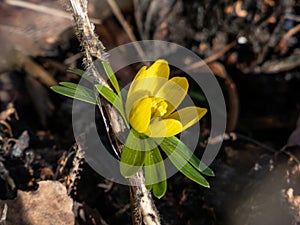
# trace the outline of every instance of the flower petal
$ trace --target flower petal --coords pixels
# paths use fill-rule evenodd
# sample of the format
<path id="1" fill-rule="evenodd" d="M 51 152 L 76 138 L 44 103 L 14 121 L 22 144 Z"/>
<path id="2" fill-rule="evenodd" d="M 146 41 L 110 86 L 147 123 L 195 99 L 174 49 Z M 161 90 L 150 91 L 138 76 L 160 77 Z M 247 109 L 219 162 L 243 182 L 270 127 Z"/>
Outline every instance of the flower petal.
<path id="1" fill-rule="evenodd" d="M 184 130 L 195 124 L 197 122 L 204 116 L 207 111 L 207 109 L 193 106 L 191 106 L 179 110 L 171 114 L 168 118 L 178 120 L 182 123 L 183 129 Z"/>
<path id="2" fill-rule="evenodd" d="M 164 119 L 154 118 L 156 119 L 152 120 L 149 126 L 149 130 L 144 134 L 149 135 L 147 136 L 157 138 L 164 137 L 170 137 L 175 135 L 181 132 L 182 130 L 182 126 L 181 122 L 175 119 Z"/>
<path id="3" fill-rule="evenodd" d="M 147 71 L 147 67 L 146 66 L 142 66 L 135 76 L 134 79 L 135 80 L 142 79 L 140 78 L 145 78 L 147 74 L 146 69 Z"/>
<path id="4" fill-rule="evenodd" d="M 156 61 L 147 69 L 146 70 L 146 66 L 144 66 L 139 70 L 130 86 L 128 93 L 128 97 L 129 96 L 135 92 L 142 90 L 148 91 L 152 93 L 152 95 L 167 81 L 170 73 L 170 69 L 168 65 L 167 61 L 161 59 Z"/>
<path id="5" fill-rule="evenodd" d="M 143 133 L 147 131 L 150 123 L 151 115 L 151 104 L 152 100 L 151 99 L 146 97 L 146 98 L 143 99 L 135 103 L 131 110 L 130 109 L 129 118 L 129 122 L 132 127 L 137 131 L 140 133 Z"/>
<path id="6" fill-rule="evenodd" d="M 139 90 L 139 91 L 133 93 L 129 95 L 129 93 L 128 93 L 126 102 L 125 107 L 126 118 L 129 120 L 129 117 L 130 113 L 137 102 L 140 101 L 145 98 L 151 95 L 152 94 L 148 91 L 143 90 Z"/>
<path id="7" fill-rule="evenodd" d="M 166 100 L 169 104 L 168 108 L 167 109 L 167 113 L 163 116 L 166 117 L 169 115 L 178 107 L 185 97 L 189 86 L 188 81 L 186 78 L 182 77 L 173 77 L 173 78 L 166 82 L 158 91 L 155 95 L 157 97 L 161 97 Z"/>
<path id="8" fill-rule="evenodd" d="M 147 75 L 146 75 L 147 77 L 152 76 L 156 76 L 161 77 L 167 79 L 169 78 L 170 70 L 169 66 L 167 61 L 162 59 L 158 59 L 160 60 L 156 60 L 146 71 Z"/>
<path id="9" fill-rule="evenodd" d="M 167 79 L 159 77 L 147 77 L 142 79 L 134 80 L 131 84 L 128 93 L 128 97 L 130 97 L 137 92 L 145 91 L 150 93 L 151 96 L 154 96 L 157 91 L 158 90 L 168 81 Z"/>
<path id="10" fill-rule="evenodd" d="M 148 68 L 145 66 L 144 66 L 139 70 L 134 79 L 135 80 L 142 79 L 148 77 L 161 77 L 167 79 L 169 78 L 170 70 L 169 66 L 167 61 L 162 59 L 158 59 Z"/>

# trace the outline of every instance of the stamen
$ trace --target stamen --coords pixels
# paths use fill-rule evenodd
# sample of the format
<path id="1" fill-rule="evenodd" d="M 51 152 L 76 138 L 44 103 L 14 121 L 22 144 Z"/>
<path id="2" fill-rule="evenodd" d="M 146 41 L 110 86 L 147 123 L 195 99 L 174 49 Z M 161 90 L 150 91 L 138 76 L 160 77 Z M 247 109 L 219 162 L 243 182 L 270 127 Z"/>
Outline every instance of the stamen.
<path id="1" fill-rule="evenodd" d="M 152 117 L 161 117 L 165 115 L 167 111 L 168 104 L 161 98 L 151 97 L 152 101 L 151 105 Z"/>

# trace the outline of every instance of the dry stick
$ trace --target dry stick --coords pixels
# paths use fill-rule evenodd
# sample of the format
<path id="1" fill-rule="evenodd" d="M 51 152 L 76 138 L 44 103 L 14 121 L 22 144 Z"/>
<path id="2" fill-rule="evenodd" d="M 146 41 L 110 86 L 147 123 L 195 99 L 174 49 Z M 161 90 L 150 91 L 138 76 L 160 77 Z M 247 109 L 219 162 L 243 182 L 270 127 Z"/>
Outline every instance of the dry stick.
<path id="1" fill-rule="evenodd" d="M 116 17 L 120 23 L 131 41 L 132 43 L 133 41 L 133 45 L 137 51 L 141 58 L 144 58 L 144 53 L 141 47 L 137 42 L 137 40 L 130 26 L 126 20 L 125 19 L 120 9 L 115 0 L 106 0 L 108 4 L 109 4 L 111 8 L 113 13 Z"/>
<path id="2" fill-rule="evenodd" d="M 285 18 L 284 17 L 280 17 L 280 18 L 268 41 L 268 42 L 262 49 L 262 51 L 257 58 L 256 63 L 258 65 L 262 64 L 264 61 L 270 48 L 274 48 L 276 44 L 277 44 L 279 40 L 278 39 L 279 35 L 278 35 L 282 27 L 285 20 Z"/>
<path id="3" fill-rule="evenodd" d="M 3 204 L 3 209 L 1 206 L 0 217 L 0 225 L 6 225 L 6 221 L 7 215 L 8 207 L 6 203 Z"/>
<path id="4" fill-rule="evenodd" d="M 300 22 L 300 16 L 298 15 L 288 14 L 283 17 L 286 19 L 288 19 L 293 20 L 297 22 Z"/>
<path id="5" fill-rule="evenodd" d="M 45 85 L 49 87 L 53 86 L 57 84 L 56 80 L 42 67 L 36 63 L 29 57 L 25 55 L 21 52 L 16 50 L 15 53 L 16 61 L 16 65 L 24 70 L 31 76 L 38 80 Z"/>
<path id="6" fill-rule="evenodd" d="M 16 0 L 5 0 L 5 4 L 6 3 L 10 5 L 28 9 L 46 14 L 49 14 L 58 17 L 66 18 L 67 19 L 72 19 L 72 16 L 67 13 L 63 11 L 52 8 L 48 6 L 45 6 L 28 2 L 24 1 Z"/>
<path id="7" fill-rule="evenodd" d="M 105 60 L 106 57 L 103 44 L 99 40 L 95 33 L 93 24 L 91 24 L 87 14 L 87 0 L 70 0 L 71 8 L 76 25 L 77 36 L 83 48 L 85 56 L 85 66 L 90 69 L 97 82 L 105 86 L 110 88 L 106 81 L 101 77 L 93 64 L 93 59 Z M 142 220 L 147 225 L 155 225 L 160 224 L 160 219 L 150 194 L 146 188 L 143 174 L 141 171 L 129 180 L 132 190 L 132 199 L 134 199 L 133 224 L 142 224 Z M 106 129 L 110 136 L 116 137 L 115 132 L 123 132 L 126 128 L 123 123 L 119 122 L 123 120 L 114 108 L 102 99 L 105 106 L 105 113 L 100 103 L 99 109 L 104 121 L 106 124 Z M 111 139 L 111 143 L 116 150 L 121 154 L 123 147 L 120 143 Z M 110 119 L 111 118 L 118 118 L 118 120 Z"/>
<path id="8" fill-rule="evenodd" d="M 236 40 L 233 41 L 227 45 L 222 49 L 218 52 L 206 58 L 202 61 L 197 62 L 190 65 L 186 68 L 184 69 L 189 70 L 193 70 L 198 69 L 203 66 L 216 60 L 222 56 L 232 48 L 236 45 Z"/>
<path id="9" fill-rule="evenodd" d="M 298 24 L 298 25 L 290 29 L 283 37 L 280 42 L 281 43 L 286 43 L 290 37 L 299 32 L 300 32 L 300 24 Z"/>
<path id="10" fill-rule="evenodd" d="M 146 33 L 145 35 L 144 29 L 142 13 L 143 12 L 142 8 L 144 8 L 140 5 L 144 4 L 148 4 L 146 5 L 149 6 L 149 1 L 146 1 L 142 0 L 142 3 L 137 0 L 133 0 L 134 10 L 134 14 L 135 20 L 137 27 L 139 33 L 142 39 L 149 39 L 148 35 Z M 148 8 L 147 6 L 146 8 Z"/>
<path id="11" fill-rule="evenodd" d="M 38 12 L 46 14 L 56 16 L 54 17 L 59 17 L 68 19 L 72 20 L 72 16 L 65 12 L 57 9 L 52 8 L 48 6 L 44 6 L 39 4 L 32 3 L 24 1 L 16 0 L 5 0 L 5 3 L 10 5 L 28 9 Z M 91 19 L 92 22 L 97 24 L 101 24 L 101 20 L 97 19 Z"/>
<path id="12" fill-rule="evenodd" d="M 227 88 L 228 94 L 229 103 L 229 107 L 228 111 L 229 111 L 227 127 L 227 131 L 230 132 L 234 130 L 235 130 L 238 121 L 239 111 L 239 99 L 236 86 L 234 82 L 228 74 L 224 67 L 221 63 L 217 62 L 213 62 L 213 63 L 208 64 L 209 68 L 211 69 L 214 74 L 224 79 L 225 84 Z"/>

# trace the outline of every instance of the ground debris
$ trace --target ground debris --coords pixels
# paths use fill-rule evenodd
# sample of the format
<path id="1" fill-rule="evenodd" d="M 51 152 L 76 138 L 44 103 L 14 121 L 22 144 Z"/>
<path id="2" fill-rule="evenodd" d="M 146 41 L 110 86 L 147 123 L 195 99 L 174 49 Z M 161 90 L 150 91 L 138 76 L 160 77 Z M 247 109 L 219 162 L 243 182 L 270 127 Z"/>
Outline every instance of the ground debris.
<path id="1" fill-rule="evenodd" d="M 72 211 L 73 201 L 67 194 L 65 186 L 60 183 L 56 181 L 39 181 L 39 187 L 36 191 L 28 192 L 18 191 L 18 195 L 16 199 L 6 201 L 8 208 L 6 223 L 8 225 L 46 225 L 55 224 L 74 225 L 74 215 Z"/>

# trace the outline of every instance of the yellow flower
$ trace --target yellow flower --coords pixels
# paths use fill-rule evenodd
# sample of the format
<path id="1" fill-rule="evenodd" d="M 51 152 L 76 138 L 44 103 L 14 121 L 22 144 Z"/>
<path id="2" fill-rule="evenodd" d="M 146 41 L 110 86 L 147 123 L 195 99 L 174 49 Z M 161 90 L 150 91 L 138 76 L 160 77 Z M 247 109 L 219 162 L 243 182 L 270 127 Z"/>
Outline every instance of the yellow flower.
<path id="1" fill-rule="evenodd" d="M 199 121 L 207 111 L 205 108 L 195 107 L 196 106 L 187 107 L 182 109 L 176 110 L 186 96 L 189 85 L 187 79 L 183 77 L 174 77 L 169 79 L 170 70 L 167 61 L 159 59 L 148 68 L 145 66 L 141 68 L 135 77 L 129 89 L 126 101 L 126 116 L 131 126 L 138 132 L 154 138 L 165 137 L 171 137 L 181 132 Z"/>

